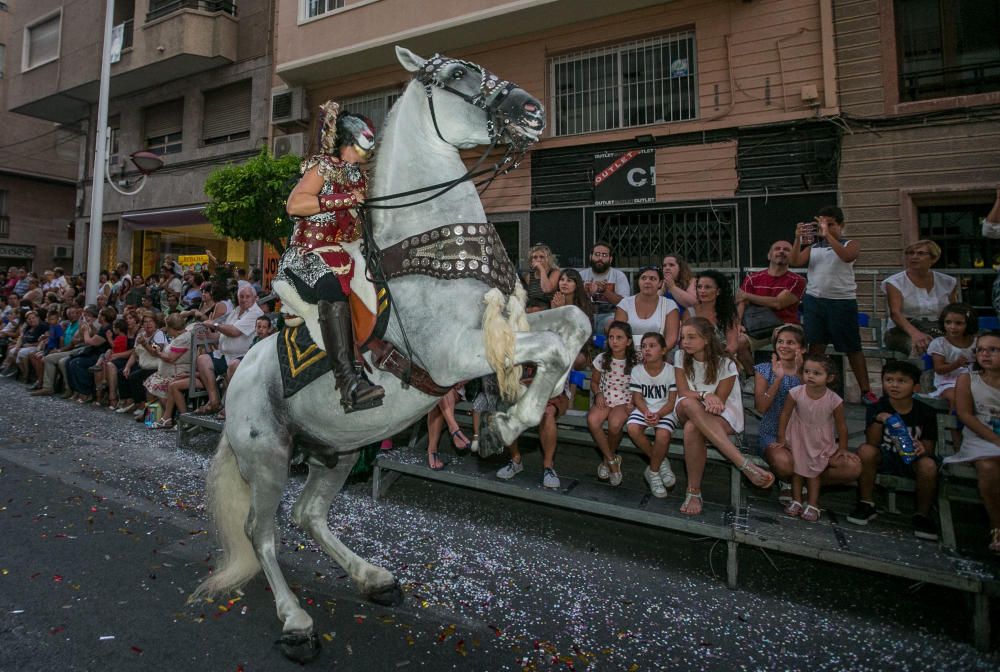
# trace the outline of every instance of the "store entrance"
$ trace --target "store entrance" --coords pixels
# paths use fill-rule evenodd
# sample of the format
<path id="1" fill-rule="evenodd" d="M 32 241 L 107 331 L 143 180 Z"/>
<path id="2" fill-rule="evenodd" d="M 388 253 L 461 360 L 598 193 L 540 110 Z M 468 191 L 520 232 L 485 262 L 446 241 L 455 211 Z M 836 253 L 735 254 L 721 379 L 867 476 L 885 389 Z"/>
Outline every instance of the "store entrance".
<path id="1" fill-rule="evenodd" d="M 185 268 L 200 271 L 208 265 L 210 252 L 220 264 L 228 262 L 240 267 L 246 268 L 248 243 L 219 237 L 213 230 L 211 224 L 205 223 L 196 225 L 139 230 L 133 235 L 132 255 L 133 268 L 140 269 L 143 276 L 158 271 L 164 258 L 169 254 Z"/>

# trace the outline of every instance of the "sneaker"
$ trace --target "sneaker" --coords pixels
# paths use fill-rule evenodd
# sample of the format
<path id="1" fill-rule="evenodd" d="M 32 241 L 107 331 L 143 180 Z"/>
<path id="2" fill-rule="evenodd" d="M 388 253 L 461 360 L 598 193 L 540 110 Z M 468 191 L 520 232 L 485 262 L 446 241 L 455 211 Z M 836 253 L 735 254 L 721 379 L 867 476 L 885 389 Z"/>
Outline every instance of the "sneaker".
<path id="1" fill-rule="evenodd" d="M 676 483 L 676 477 L 669 464 L 669 460 L 665 458 L 661 464 L 658 473 L 664 487 L 669 488 L 673 487 Z"/>
<path id="2" fill-rule="evenodd" d="M 861 398 L 862 403 L 869 406 L 877 404 L 879 399 L 870 389 L 862 395 Z"/>
<path id="3" fill-rule="evenodd" d="M 479 434 L 474 434 L 469 448 L 471 453 L 478 454 L 479 450 Z"/>
<path id="4" fill-rule="evenodd" d="M 122 405 L 121 404 L 115 409 L 115 413 L 119 414 L 123 414 L 133 412 L 136 406 L 134 402 L 129 402 Z"/>
<path id="5" fill-rule="evenodd" d="M 783 505 L 787 506 L 793 501 L 791 484 L 787 482 L 778 480 L 779 492 L 778 502 Z"/>
<path id="6" fill-rule="evenodd" d="M 847 520 L 853 524 L 862 525 L 866 525 L 877 516 L 877 512 L 873 503 L 863 501 L 859 501 L 851 513 L 847 516 Z"/>
<path id="7" fill-rule="evenodd" d="M 927 516 L 919 514 L 915 514 L 912 518 L 914 536 L 920 539 L 932 541 L 938 541 L 938 536 L 937 529 L 933 521 Z"/>
<path id="8" fill-rule="evenodd" d="M 602 461 L 599 465 L 597 469 L 597 475 L 600 480 L 609 480 L 611 473 L 606 461 Z"/>
<path id="9" fill-rule="evenodd" d="M 507 481 L 512 478 L 523 470 L 524 468 L 522 464 L 511 459 L 507 464 L 496 472 L 496 477 Z"/>
<path id="10" fill-rule="evenodd" d="M 556 489 L 560 488 L 561 484 L 560 480 L 556 472 L 553 468 L 544 468 L 543 477 L 542 481 L 543 487 L 551 489 Z"/>
<path id="11" fill-rule="evenodd" d="M 647 467 L 644 471 L 644 476 L 654 497 L 661 498 L 667 497 L 667 491 L 661 478 L 659 472 L 654 472 Z"/>

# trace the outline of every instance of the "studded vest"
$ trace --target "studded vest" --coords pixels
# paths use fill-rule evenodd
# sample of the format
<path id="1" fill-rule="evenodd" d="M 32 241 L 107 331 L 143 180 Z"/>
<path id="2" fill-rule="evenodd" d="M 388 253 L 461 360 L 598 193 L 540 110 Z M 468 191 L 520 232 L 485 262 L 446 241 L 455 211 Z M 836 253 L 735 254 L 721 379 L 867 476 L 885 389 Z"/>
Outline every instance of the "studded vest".
<path id="1" fill-rule="evenodd" d="M 352 192 L 359 190 L 366 193 L 366 177 L 364 172 L 357 166 L 328 155 L 318 155 L 303 161 L 301 169 L 302 175 L 315 166 L 325 182 L 319 194 L 333 197 L 335 210 L 331 212 L 323 212 L 307 217 L 293 217 L 295 224 L 290 240 L 290 245 L 302 247 L 308 250 L 335 245 L 342 242 L 350 242 L 360 238 L 360 232 L 357 225 L 357 211 Z"/>
<path id="2" fill-rule="evenodd" d="M 516 272 L 492 224 L 456 224 L 437 227 L 399 242 L 382 251 L 382 267 L 387 279 L 413 274 L 420 274 L 443 279 L 470 278 L 480 280 L 489 286 L 498 288 L 506 294 L 512 294 L 517 281 Z"/>

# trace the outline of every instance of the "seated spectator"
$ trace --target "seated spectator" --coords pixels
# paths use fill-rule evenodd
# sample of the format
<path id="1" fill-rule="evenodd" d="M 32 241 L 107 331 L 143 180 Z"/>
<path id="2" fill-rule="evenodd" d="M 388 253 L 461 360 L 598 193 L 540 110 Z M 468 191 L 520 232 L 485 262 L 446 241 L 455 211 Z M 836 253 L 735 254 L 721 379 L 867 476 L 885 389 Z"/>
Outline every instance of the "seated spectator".
<path id="1" fill-rule="evenodd" d="M 955 413 L 955 386 L 960 375 L 968 372 L 968 366 L 975 361 L 975 340 L 977 320 L 974 308 L 966 304 L 956 303 L 944 307 L 939 320 L 945 335 L 934 339 L 927 348 L 927 354 L 931 356 L 932 366 L 934 373 L 933 390 L 928 393 L 928 397 L 945 399 L 948 403 L 950 412 Z M 956 448 L 961 444 L 961 434 L 958 429 L 952 429 L 953 442 Z"/>
<path id="2" fill-rule="evenodd" d="M 231 362 L 245 355 L 249 349 L 256 326 L 256 320 L 264 314 L 256 304 L 256 295 L 251 287 L 248 285 L 239 289 L 238 295 L 239 307 L 227 314 L 223 320 L 206 319 L 202 324 L 213 334 L 217 335 L 219 348 L 212 353 L 199 355 L 197 362 L 197 373 L 200 383 L 207 390 L 209 398 L 207 403 L 195 412 L 200 415 L 216 413 L 221 409 L 220 393 L 216 381 L 217 377 L 225 375 Z"/>
<path id="3" fill-rule="evenodd" d="M 866 442 L 859 447 L 857 454 L 861 461 L 861 474 L 858 480 L 858 503 L 847 519 L 851 523 L 865 525 L 877 515 L 874 503 L 874 489 L 877 472 L 914 478 L 916 482 L 916 512 L 913 517 L 914 535 L 921 539 L 936 540 L 938 536 L 936 527 L 930 516 L 936 488 L 940 460 L 934 454 L 937 431 L 937 418 L 935 410 L 913 397 L 919 386 L 920 370 L 909 361 L 889 360 L 883 365 L 882 380 L 884 395 L 866 413 Z M 889 416 L 898 416 L 905 425 L 914 443 L 917 457 L 912 463 L 906 464 L 897 451 L 897 447 L 886 426 Z"/>
<path id="4" fill-rule="evenodd" d="M 106 271 L 100 271 L 98 283 L 98 294 L 104 296 L 106 301 L 110 297 L 113 286 L 113 284 L 110 279 L 110 274 Z"/>
<path id="5" fill-rule="evenodd" d="M 40 388 L 31 392 L 31 396 L 49 396 L 54 394 L 57 374 L 61 374 L 64 381 L 68 380 L 66 365 L 72 355 L 82 353 L 82 347 L 81 316 L 85 311 L 74 304 L 67 307 L 66 312 L 67 323 L 64 327 L 59 347 L 45 355 L 43 362 L 43 373 L 40 377 L 42 384 Z M 88 306 L 89 319 L 96 319 L 98 315 L 96 306 Z"/>
<path id="6" fill-rule="evenodd" d="M 553 295 L 558 289 L 557 285 L 560 275 L 560 271 L 555 258 L 548 246 L 543 244 L 539 244 L 532 247 L 529 254 L 530 271 L 521 279 L 527 290 L 527 301 L 526 308 L 527 312 L 535 312 L 550 308 Z"/>
<path id="7" fill-rule="evenodd" d="M 140 329 L 140 318 L 135 312 L 129 312 L 122 318 L 118 318 L 113 325 L 114 337 L 111 351 L 105 355 L 104 369 L 102 373 L 107 386 L 108 392 L 107 406 L 109 410 L 116 410 L 121 406 L 129 405 L 127 401 L 120 398 L 119 391 L 119 385 L 125 366 L 133 354 L 136 339 Z"/>
<path id="8" fill-rule="evenodd" d="M 653 332 L 661 334 L 664 338 L 668 352 L 673 349 L 678 340 L 680 323 L 678 306 L 673 300 L 660 296 L 658 292 L 663 280 L 662 272 L 659 268 L 651 266 L 640 270 L 637 282 L 638 294 L 623 298 L 616 307 L 615 320 L 629 323 L 632 330 L 634 345 L 638 353 L 644 333 Z"/>
<path id="9" fill-rule="evenodd" d="M 902 353 L 909 357 L 921 357 L 932 340 L 943 335 L 938 321 L 941 312 L 946 305 L 957 302 L 958 289 L 956 278 L 930 269 L 940 257 L 941 251 L 937 244 L 929 240 L 920 240 L 907 246 L 904 250 L 906 269 L 891 276 L 882 282 L 881 287 L 886 296 L 889 318 L 884 340 L 885 347 Z"/>
<path id="10" fill-rule="evenodd" d="M 959 419 L 964 425 L 962 446 L 959 452 L 944 459 L 944 463 L 973 462 L 976 470 L 980 495 L 988 515 L 991 529 L 988 549 L 995 556 L 1000 555 L 1000 331 L 990 331 L 978 337 L 976 351 L 976 361 L 972 371 L 961 375 L 956 387 L 956 407 Z"/>
<path id="11" fill-rule="evenodd" d="M 595 306 L 594 334 L 605 334 L 608 326 L 614 319 L 615 306 L 625 297 L 630 295 L 630 287 L 626 276 L 621 270 L 611 267 L 614 260 L 611 245 L 603 241 L 599 241 L 594 244 L 591 252 L 589 268 L 581 269 L 580 274 L 584 282 L 584 288 Z"/>
<path id="12" fill-rule="evenodd" d="M 147 287 L 146 291 L 141 299 L 141 309 L 147 312 L 152 312 L 157 314 L 161 314 L 158 301 L 156 300 L 156 296 L 152 288 Z"/>
<path id="13" fill-rule="evenodd" d="M 605 350 L 593 360 L 591 389 L 594 393 L 592 405 L 587 414 L 588 428 L 603 458 L 597 470 L 599 480 L 608 480 L 615 487 L 621 483 L 621 457 L 616 453 L 621 442 L 626 421 L 633 408 L 630 386 L 633 367 L 637 365 L 638 359 L 630 327 L 627 322 L 616 321 L 609 324 Z M 608 428 L 606 435 L 604 429 L 605 422 Z"/>
<path id="14" fill-rule="evenodd" d="M 573 305 L 581 309 L 592 323 L 594 315 L 594 306 L 584 288 L 584 282 L 579 272 L 575 269 L 568 268 L 561 271 L 558 283 L 558 291 L 552 296 L 551 307 L 556 308 L 568 305 Z M 577 356 L 572 368 L 579 370 L 587 366 L 588 358 L 586 349 Z"/>
<path id="15" fill-rule="evenodd" d="M 128 305 L 127 300 L 132 288 L 132 283 L 130 277 L 124 277 L 121 281 L 115 293 L 115 299 L 114 306 L 120 315 L 124 310 L 127 305 Z"/>
<path id="16" fill-rule="evenodd" d="M 37 350 L 40 345 L 44 347 L 49 327 L 47 322 L 42 321 L 38 312 L 32 310 L 27 312 L 25 316 L 25 326 L 21 331 L 17 340 L 8 350 L 0 375 L 7 377 L 12 377 L 20 373 L 22 382 L 27 382 L 29 361 L 29 356 Z"/>
<path id="17" fill-rule="evenodd" d="M 274 333 L 271 318 L 266 315 L 262 315 L 256 319 L 255 328 L 255 334 L 250 347 L 251 349 L 258 343 Z M 233 359 L 228 366 L 226 377 L 227 387 L 242 361 L 243 357 L 239 357 Z M 225 410 L 224 408 L 219 411 L 220 420 L 225 418 Z"/>
<path id="18" fill-rule="evenodd" d="M 678 305 L 680 317 L 685 317 L 685 312 L 694 306 L 697 301 L 696 284 L 694 275 L 688 263 L 682 256 L 675 254 L 667 254 L 662 261 L 663 283 L 660 290 L 661 295 L 672 300 Z"/>
<path id="19" fill-rule="evenodd" d="M 730 284 L 726 276 L 715 270 L 705 270 L 698 273 L 696 277 L 696 288 L 698 301 L 690 311 L 693 316 L 704 318 L 713 326 L 718 341 L 723 350 L 735 359 L 739 354 L 739 326 L 736 309 Z M 734 360 L 740 363 L 747 375 L 752 371 L 753 361 Z"/>
<path id="20" fill-rule="evenodd" d="M 29 279 L 28 272 L 23 268 L 19 268 L 13 278 L 8 280 L 8 285 L 13 280 L 14 283 L 11 289 L 12 293 L 22 297 L 29 290 Z"/>
<path id="21" fill-rule="evenodd" d="M 22 301 L 32 305 L 41 304 L 44 300 L 44 291 L 41 287 L 38 279 L 34 277 L 30 277 L 28 283 L 28 290 L 22 295 Z"/>
<path id="22" fill-rule="evenodd" d="M 471 442 L 463 433 L 455 418 L 454 409 L 461 395 L 457 388 L 453 388 L 442 397 L 427 416 L 428 440 L 427 454 L 429 467 L 437 472 L 445 468 L 446 464 L 438 455 L 438 447 L 443 428 L 447 426 L 448 430 L 451 435 L 454 448 L 459 451 L 468 450 L 471 446 Z"/>
<path id="23" fill-rule="evenodd" d="M 132 352 L 121 372 L 118 383 L 122 391 L 121 395 L 123 403 L 116 409 L 117 413 L 133 412 L 139 420 L 144 414 L 147 397 L 144 382 L 159 369 L 160 360 L 157 354 L 168 346 L 167 338 L 161 329 L 163 325 L 161 316 L 151 312 L 143 312 L 141 316 L 141 328 L 135 339 L 135 344 Z"/>
<path id="24" fill-rule="evenodd" d="M 34 352 L 29 355 L 29 365 L 34 369 L 36 381 L 28 390 L 35 391 L 42 389 L 44 377 L 44 357 L 60 349 L 65 328 L 60 318 L 60 313 L 56 310 L 52 310 L 47 313 L 48 330 L 44 344 L 39 346 Z M 23 378 L 27 382 L 27 374 Z"/>
<path id="25" fill-rule="evenodd" d="M 634 444 L 642 450 L 649 460 L 649 465 L 644 472 L 644 477 L 654 497 L 665 498 L 668 490 L 677 482 L 667 457 L 671 437 L 676 426 L 675 406 L 677 394 L 674 366 L 666 361 L 667 351 L 663 337 L 657 332 L 648 332 L 642 336 L 642 363 L 632 373 L 630 387 L 634 408 L 628 418 L 627 431 Z M 646 435 L 647 428 L 654 429 L 654 441 L 650 442 Z"/>
<path id="26" fill-rule="evenodd" d="M 768 269 L 748 274 L 736 294 L 737 313 L 742 332 L 740 340 L 741 361 L 753 360 L 751 353 L 772 342 L 774 328 L 782 324 L 799 324 L 798 308 L 806 287 L 806 279 L 788 269 L 791 244 L 786 241 L 780 240 L 772 244 L 768 254 Z M 762 325 L 761 329 L 755 331 L 754 324 Z"/>
<path id="27" fill-rule="evenodd" d="M 561 487 L 561 482 L 557 473 L 554 468 L 554 460 L 557 444 L 557 420 L 566 413 L 569 407 L 570 401 L 575 394 L 575 386 L 570 384 L 568 378 L 562 392 L 548 400 L 539 425 L 539 440 L 541 447 L 543 459 L 543 471 L 542 486 L 549 489 L 557 489 Z M 516 442 L 508 447 L 511 457 L 510 462 L 496 472 L 496 477 L 507 481 L 523 471 L 522 456 Z"/>
<path id="28" fill-rule="evenodd" d="M 216 300 L 219 293 L 218 287 L 213 283 L 206 283 L 202 288 L 200 292 L 200 302 L 197 308 L 192 308 L 181 313 L 188 320 L 192 319 L 201 322 L 208 320 L 214 321 L 222 318 L 228 312 L 226 306 L 223 302 Z"/>
<path id="29" fill-rule="evenodd" d="M 95 382 L 91 369 L 103 353 L 111 347 L 110 338 L 112 324 L 117 317 L 113 308 L 106 307 L 99 311 L 96 323 L 86 318 L 80 328 L 84 347 L 81 353 L 70 358 L 66 365 L 67 379 L 67 396 L 80 403 L 88 403 L 94 400 Z"/>
<path id="30" fill-rule="evenodd" d="M 166 326 L 169 343 L 164 349 L 154 343 L 149 349 L 160 361 L 157 371 L 145 379 L 144 386 L 150 396 L 148 400 L 154 398 L 162 402 L 163 412 L 160 418 L 152 425 L 152 429 L 168 429 L 174 426 L 173 415 L 175 410 L 186 408 L 185 392 L 189 387 L 189 381 L 191 373 L 191 358 L 189 352 L 192 346 L 192 335 L 190 330 L 186 330 L 184 319 L 175 313 L 166 318 Z"/>
<path id="31" fill-rule="evenodd" d="M 756 449 L 757 455 L 765 458 L 775 471 L 780 480 L 783 474 L 778 471 L 768 451 L 770 445 L 777 441 L 778 421 L 789 390 L 801 384 L 800 378 L 803 355 L 805 351 L 804 332 L 798 325 L 787 325 L 776 330 L 773 339 L 774 352 L 769 363 L 762 363 L 755 366 L 755 390 L 754 394 L 755 408 L 761 415 L 758 442 Z M 782 499 L 791 493 L 786 480 L 782 485 Z"/>

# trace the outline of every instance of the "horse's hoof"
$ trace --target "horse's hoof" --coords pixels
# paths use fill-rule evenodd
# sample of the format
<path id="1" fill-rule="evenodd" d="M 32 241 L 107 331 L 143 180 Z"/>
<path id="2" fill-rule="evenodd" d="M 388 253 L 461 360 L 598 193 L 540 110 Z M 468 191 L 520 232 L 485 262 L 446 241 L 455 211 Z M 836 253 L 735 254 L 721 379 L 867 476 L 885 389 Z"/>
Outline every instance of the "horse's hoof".
<path id="1" fill-rule="evenodd" d="M 277 643 L 282 653 L 286 658 L 303 665 L 315 660 L 320 655 L 320 641 L 316 633 L 284 633 Z"/>
<path id="2" fill-rule="evenodd" d="M 505 449 L 505 446 L 498 433 L 487 427 L 481 430 L 479 440 L 479 457 L 486 458 L 495 455 L 502 454 Z"/>
<path id="3" fill-rule="evenodd" d="M 390 585 L 376 590 L 368 594 L 368 599 L 373 602 L 382 606 L 399 606 L 404 600 L 404 595 L 397 581 L 395 581 Z"/>

